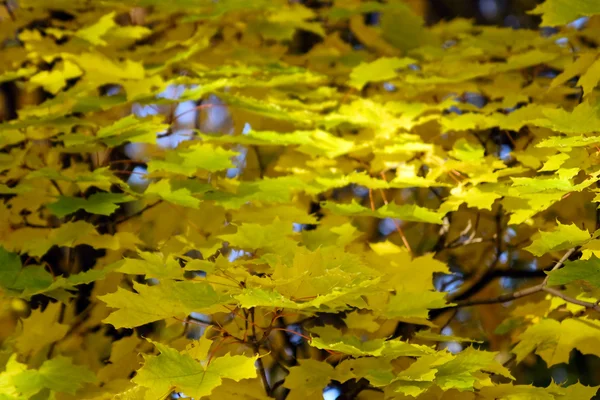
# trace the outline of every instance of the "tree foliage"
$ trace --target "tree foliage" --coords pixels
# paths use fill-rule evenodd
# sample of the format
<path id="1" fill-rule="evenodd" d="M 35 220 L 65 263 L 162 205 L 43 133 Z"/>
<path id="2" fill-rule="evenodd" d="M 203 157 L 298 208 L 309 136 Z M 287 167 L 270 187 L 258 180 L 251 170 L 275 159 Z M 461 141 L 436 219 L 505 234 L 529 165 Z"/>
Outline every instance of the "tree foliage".
<path id="1" fill-rule="evenodd" d="M 548 28 L 534 31 L 482 26 L 460 18 L 430 26 L 404 1 L 172 0 L 104 1 L 24 0 L 4 2 L 1 21 L 0 236 L 0 400 L 136 399 L 153 400 L 183 396 L 216 399 L 321 399 L 326 390 L 344 399 L 590 399 L 597 393 L 600 349 L 600 189 L 600 98 L 596 89 L 600 76 L 600 8 L 596 0 L 547 0 L 532 10 Z M 590 17 L 585 27 L 569 25 L 579 17 Z"/>

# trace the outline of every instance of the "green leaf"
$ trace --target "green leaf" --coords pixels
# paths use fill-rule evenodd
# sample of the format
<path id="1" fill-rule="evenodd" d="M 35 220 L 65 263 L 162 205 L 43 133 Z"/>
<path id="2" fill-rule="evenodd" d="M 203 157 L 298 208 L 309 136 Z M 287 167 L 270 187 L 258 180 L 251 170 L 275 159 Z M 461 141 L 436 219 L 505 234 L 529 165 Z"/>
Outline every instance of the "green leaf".
<path id="1" fill-rule="evenodd" d="M 600 80 L 600 60 L 596 60 L 580 78 L 577 83 L 582 89 L 585 97 L 589 95 L 597 85 Z"/>
<path id="2" fill-rule="evenodd" d="M 219 192 L 206 193 L 204 200 L 213 200 L 220 205 L 228 209 L 238 209 L 249 202 L 272 203 L 285 203 L 291 200 L 292 194 L 311 187 L 296 176 L 284 176 L 275 178 L 265 178 L 255 181 L 241 181 L 243 182 L 232 181 L 226 182 L 234 184 L 235 193 Z"/>
<path id="3" fill-rule="evenodd" d="M 553 136 L 543 140 L 535 146 L 537 147 L 546 148 L 556 148 L 568 150 L 574 147 L 583 147 L 600 143 L 600 137 L 596 136 L 586 136 L 581 135 L 577 136 L 566 137 L 558 136 Z"/>
<path id="4" fill-rule="evenodd" d="M 98 168 L 90 172 L 85 172 L 70 170 L 58 170 L 48 167 L 44 167 L 31 172 L 26 177 L 27 180 L 42 179 L 47 179 L 77 183 L 81 187 L 86 188 L 90 186 L 95 186 L 108 192 L 113 184 L 118 184 L 119 180 L 110 172 L 109 168 Z"/>
<path id="5" fill-rule="evenodd" d="M 556 87 L 565 83 L 573 77 L 582 75 L 589 67 L 595 60 L 597 56 L 595 53 L 592 52 L 588 53 L 581 53 L 575 62 L 567 64 L 563 72 L 553 79 L 550 85 L 550 89 Z"/>
<path id="6" fill-rule="evenodd" d="M 563 400 L 574 399 L 591 400 L 598 391 L 598 387 L 586 386 L 579 383 L 572 384 L 567 387 L 562 387 L 552 382 L 548 388 L 526 385 L 520 385 L 502 384 L 495 386 L 482 388 L 480 393 L 484 398 L 495 399 L 534 399 Z"/>
<path id="7" fill-rule="evenodd" d="M 167 179 L 163 179 L 156 182 L 152 182 L 146 190 L 145 195 L 155 195 L 168 202 L 173 204 L 191 208 L 198 208 L 201 202 L 202 201 L 193 196 L 191 191 L 189 188 L 183 187 L 177 188 L 175 182 Z"/>
<path id="8" fill-rule="evenodd" d="M 531 244 L 524 249 L 536 256 L 541 256 L 550 252 L 557 251 L 566 250 L 585 243 L 590 240 L 591 237 L 588 231 L 579 229 L 575 224 L 565 225 L 559 223 L 555 230 L 548 232 L 539 232 L 534 238 Z"/>
<path id="9" fill-rule="evenodd" d="M 369 63 L 362 63 L 353 69 L 350 75 L 349 85 L 361 90 L 367 82 L 380 82 L 392 79 L 396 77 L 400 69 L 407 68 L 410 64 L 414 64 L 416 61 L 410 58 L 383 57 Z"/>
<path id="10" fill-rule="evenodd" d="M 238 153 L 203 143 L 198 143 L 186 148 L 168 151 L 164 160 L 159 160 L 155 159 L 148 162 L 148 172 L 163 171 L 188 176 L 193 176 L 200 169 L 212 172 L 233 168 L 232 157 L 236 156 Z"/>
<path id="11" fill-rule="evenodd" d="M 360 304 L 366 306 L 363 297 L 367 290 L 373 290 L 378 281 L 375 278 L 370 280 L 364 280 L 356 284 L 350 284 L 346 286 L 336 287 L 323 294 L 316 295 L 308 300 L 304 299 L 299 299 L 293 300 L 274 290 L 266 290 L 258 288 L 254 288 L 244 289 L 241 294 L 234 296 L 240 306 L 246 308 L 259 307 L 275 307 L 299 310 L 306 310 L 313 311 L 320 310 L 339 311 L 348 309 L 348 304 Z M 321 285 L 326 287 L 331 286 L 326 279 L 317 276 L 313 281 L 320 281 Z M 336 271 L 333 277 L 339 277 L 340 271 Z M 292 286 L 298 287 L 292 283 Z"/>
<path id="12" fill-rule="evenodd" d="M 393 340 L 377 339 L 365 341 L 361 341 L 357 336 L 351 335 L 341 335 L 340 331 L 330 327 L 314 328 L 311 330 L 320 336 L 318 337 L 313 336 L 310 344 L 314 347 L 327 350 L 339 352 L 356 357 L 360 356 L 393 357 L 407 356 L 414 357 L 421 356 L 435 352 L 432 348 L 424 345 L 411 344 L 398 340 Z"/>
<path id="13" fill-rule="evenodd" d="M 567 134 L 586 134 L 594 131 L 600 122 L 600 101 L 592 104 L 589 100 L 583 102 L 575 107 L 572 111 L 568 111 L 562 108 L 543 108 L 544 117 L 531 121 L 533 124 Z"/>
<path id="14" fill-rule="evenodd" d="M 232 356 L 228 354 L 211 360 L 210 363 L 197 361 L 185 352 L 179 352 L 172 348 L 157 342 L 152 342 L 161 354 L 157 356 L 145 356 L 145 363 L 137 372 L 133 380 L 136 384 L 148 388 L 156 397 L 169 393 L 173 388 L 183 392 L 188 396 L 198 399 L 211 394 L 213 390 L 222 384 L 224 379 L 230 379 L 237 382 L 243 379 L 255 378 L 257 374 L 255 364 L 258 356 L 250 357 L 236 355 Z"/>
<path id="15" fill-rule="evenodd" d="M 575 1 L 567 0 L 545 0 L 545 2 L 539 5 L 529 13 L 542 15 L 542 26 L 551 26 L 564 25 L 573 21 L 583 16 L 592 16 L 600 13 L 600 4 L 594 0 L 579 0 Z"/>
<path id="16" fill-rule="evenodd" d="M 72 364 L 71 359 L 61 356 L 57 356 L 44 362 L 39 369 L 27 369 L 26 365 L 19 363 L 16 359 L 16 354 L 13 354 L 8 362 L 6 370 L 0 374 L 0 392 L 10 395 L 20 395 L 24 397 L 14 397 L 19 399 L 23 398 L 27 399 L 44 389 L 49 389 L 58 392 L 68 393 L 74 395 L 86 383 L 91 383 L 97 381 L 94 373 L 85 367 Z"/>
<path id="17" fill-rule="evenodd" d="M 96 87 L 108 83 L 115 83 L 124 80 L 142 80 L 145 76 L 145 72 L 142 63 L 127 59 L 123 61 L 112 59 L 98 52 L 80 53 L 81 54 L 67 53 L 61 53 L 62 58 L 73 62 L 79 66 L 84 71 L 86 76 Z M 130 116 L 123 119 L 136 119 Z"/>
<path id="18" fill-rule="evenodd" d="M 61 246 L 74 247 L 76 242 L 83 237 L 91 235 L 97 234 L 94 226 L 83 221 L 63 223 L 59 228 L 46 231 L 46 237 L 40 240 L 22 243 L 21 252 L 25 252 L 34 257 L 41 257 L 53 246 Z"/>
<path id="19" fill-rule="evenodd" d="M 192 312 L 209 312 L 217 306 L 228 303 L 232 301 L 230 296 L 217 293 L 207 282 L 199 282 L 183 281 L 177 282 L 164 279 L 158 286 L 148 286 L 135 282 L 133 287 L 137 293 L 118 288 L 117 292 L 99 296 L 99 299 L 106 303 L 108 307 L 118 309 L 103 321 L 118 328 L 122 327 L 131 328 L 167 318 L 177 317 L 183 319 Z"/>
<path id="20" fill-rule="evenodd" d="M 377 215 L 381 217 L 393 218 L 408 221 L 413 221 L 437 224 L 442 224 L 442 219 L 444 215 L 438 212 L 416 205 L 398 205 L 394 203 L 389 203 L 376 210 Z"/>
<path id="21" fill-rule="evenodd" d="M 425 28 L 424 20 L 418 15 L 413 12 L 407 4 L 403 3 L 395 2 L 392 7 L 381 14 L 381 19 L 382 37 L 387 41 L 399 49 L 405 51 L 423 46 L 432 45 L 436 45 L 437 37 L 431 32 Z"/>
<path id="22" fill-rule="evenodd" d="M 56 298 L 55 295 L 58 290 L 74 290 L 77 285 L 88 284 L 105 278 L 107 274 L 116 269 L 112 266 L 106 266 L 100 269 L 96 269 L 69 275 L 68 277 L 61 276 L 55 277 L 49 286 L 41 288 L 37 288 L 33 285 L 24 285 L 24 290 L 21 296 L 24 297 L 29 297 L 36 294 L 45 293 L 47 296 Z"/>
<path id="23" fill-rule="evenodd" d="M 496 200 L 503 196 L 497 192 L 497 187 L 492 185 L 487 185 L 483 184 L 476 187 L 457 186 L 451 190 L 451 194 L 439 208 L 438 212 L 445 213 L 458 210 L 462 204 L 466 204 L 468 207 L 472 207 L 480 209 L 486 209 L 491 211 L 493 205 Z"/>
<path id="24" fill-rule="evenodd" d="M 387 4 L 380 3 L 372 1 L 366 1 L 355 5 L 353 4 L 347 4 L 343 3 L 337 4 L 333 8 L 329 9 L 326 15 L 333 20 L 346 19 L 354 15 L 359 14 L 363 14 L 373 12 L 382 11 L 386 9 Z"/>
<path id="25" fill-rule="evenodd" d="M 155 118 L 139 119 L 132 114 L 117 121 L 111 125 L 103 127 L 97 132 L 96 137 L 109 146 L 116 146 L 123 143 L 128 142 L 156 143 L 157 134 L 167 130 L 170 125 L 161 123 L 159 118 Z"/>
<path id="26" fill-rule="evenodd" d="M 528 327 L 526 331 L 519 337 L 519 341 L 512 351 L 516 356 L 518 364 L 529 354 L 533 351 L 543 359 L 549 367 L 561 363 L 568 363 L 571 350 L 576 349 L 585 354 L 600 355 L 600 341 L 599 337 L 600 329 L 600 322 L 583 317 L 566 319 L 561 322 L 551 319 L 544 319 Z"/>
<path id="27" fill-rule="evenodd" d="M 389 318 L 396 318 L 403 321 L 412 322 L 419 322 L 426 325 L 430 324 L 427 320 L 430 309 L 441 308 L 445 307 L 449 305 L 445 300 L 446 294 L 441 292 L 425 291 L 399 292 L 390 297 L 389 303 L 383 311 L 384 315 Z"/>
<path id="28" fill-rule="evenodd" d="M 600 259 L 594 255 L 589 260 L 579 260 L 570 262 L 566 262 L 562 268 L 554 271 L 549 272 L 548 285 L 562 285 L 577 281 L 582 281 L 595 287 L 600 289 Z"/>
<path id="29" fill-rule="evenodd" d="M 539 171 L 540 172 L 554 171 L 559 170 L 562 165 L 569 159 L 569 154 L 559 153 L 550 157 L 549 157 L 542 167 Z"/>
<path id="30" fill-rule="evenodd" d="M 22 253 L 26 253 L 33 257 L 42 257 L 52 246 L 67 247 L 74 247 L 80 244 L 87 244 L 95 248 L 110 249 L 114 250 L 119 248 L 128 249 L 135 248 L 134 246 L 141 243 L 139 238 L 130 232 L 118 232 L 113 235 L 108 234 L 100 235 L 97 231 L 94 226 L 84 221 L 80 221 L 63 223 L 60 227 L 55 229 L 33 228 L 24 228 L 16 230 L 11 236 L 2 242 L 5 248 Z"/>
<path id="31" fill-rule="evenodd" d="M 450 155 L 457 159 L 461 161 L 470 162 L 474 162 L 483 159 L 485 150 L 479 143 L 473 143 L 469 142 L 464 139 L 459 139 L 455 144 L 453 150 L 449 152 Z"/>
<path id="32" fill-rule="evenodd" d="M 291 300 L 286 298 L 280 293 L 270 290 L 270 291 L 262 289 L 245 289 L 243 292 L 235 297 L 235 298 L 243 308 L 250 308 L 260 306 L 266 307 L 270 306 L 275 307 L 295 309 L 301 309 L 308 308 L 313 305 L 309 302 L 299 304 Z"/>
<path id="33" fill-rule="evenodd" d="M 322 396 L 323 391 L 329 382 L 336 377 L 334 368 L 330 364 L 311 359 L 305 359 L 303 360 L 298 360 L 298 365 L 294 366 L 289 369 L 289 374 L 286 378 L 283 385 L 285 387 L 315 398 Z"/>
<path id="34" fill-rule="evenodd" d="M 408 221 L 413 221 L 440 224 L 442 223 L 443 214 L 415 205 L 399 205 L 392 203 L 385 205 L 374 211 L 368 208 L 362 206 L 354 201 L 350 204 L 342 204 L 330 202 L 324 202 L 320 205 L 326 209 L 337 215 L 350 216 L 357 216 L 383 218 L 393 218 Z"/>
<path id="35" fill-rule="evenodd" d="M 323 130 L 315 130 L 311 131 L 296 131 L 289 133 L 282 133 L 266 131 L 251 131 L 243 135 L 233 136 L 228 135 L 218 136 L 201 135 L 203 139 L 214 142 L 229 143 L 237 143 L 247 145 L 258 145 L 287 146 L 296 145 L 299 152 L 313 156 L 325 156 L 329 158 L 334 158 L 352 151 L 355 145 L 352 141 L 337 137 Z"/>
<path id="36" fill-rule="evenodd" d="M 1 245 L 0 247 L 0 283 L 0 287 L 6 290 L 12 295 L 16 295 L 25 298 L 29 298 L 34 295 L 43 293 L 52 298 L 58 290 L 73 290 L 77 285 L 90 283 L 94 281 L 102 279 L 110 272 L 116 268 L 108 265 L 102 269 L 91 270 L 75 274 L 72 274 L 67 277 L 62 276 L 54 277 L 42 266 L 38 265 L 29 265 L 22 268 L 19 256 L 15 253 L 8 252 Z"/>
<path id="37" fill-rule="evenodd" d="M 20 259 L 18 255 L 7 251 L 0 245 L 0 265 L 2 265 L 2 269 L 0 273 L 0 286 L 9 291 L 19 295 L 23 290 L 34 291 L 42 291 L 50 287 L 53 282 L 53 278 L 51 274 L 45 270 L 43 266 L 33 265 L 22 267 Z"/>
<path id="38" fill-rule="evenodd" d="M 7 251 L 4 247 L 0 246 L 0 286 L 7 288 L 11 288 L 16 282 L 18 276 L 21 270 L 21 262 L 20 258 L 18 254 Z"/>
<path id="39" fill-rule="evenodd" d="M 230 246 L 251 250 L 258 249 L 263 249 L 274 252 L 281 252 L 287 250 L 289 246 L 293 247 L 297 247 L 297 243 L 285 238 L 292 234 L 293 225 L 286 221 L 281 221 L 276 217 L 272 224 L 266 225 L 245 223 L 237 227 L 237 230 L 234 234 L 220 235 L 219 238 L 229 243 Z"/>
<path id="40" fill-rule="evenodd" d="M 29 82 L 33 87 L 42 86 L 47 91 L 53 94 L 56 94 L 64 88 L 67 84 L 67 80 L 81 76 L 83 71 L 75 64 L 69 61 L 64 61 L 57 66 L 51 71 L 41 71 L 30 78 Z"/>
<path id="41" fill-rule="evenodd" d="M 92 25 L 85 28 L 79 30 L 75 32 L 75 36 L 85 40 L 90 43 L 94 45 L 104 46 L 108 43 L 101 39 L 105 34 L 118 25 L 114 22 L 114 18 L 117 12 L 112 12 L 107 14 L 100 18 L 98 22 Z"/>
<path id="42" fill-rule="evenodd" d="M 21 68 L 15 71 L 3 72 L 0 76 L 0 83 L 7 82 L 29 76 L 37 72 L 37 68 L 31 67 Z"/>
<path id="43" fill-rule="evenodd" d="M 77 197 L 72 197 L 60 196 L 57 202 L 48 204 L 47 207 L 52 213 L 61 218 L 78 210 L 82 209 L 91 214 L 110 215 L 119 208 L 118 204 L 134 200 L 134 198 L 128 195 L 120 193 L 95 193 L 86 199 Z"/>
<path id="44" fill-rule="evenodd" d="M 61 303 L 51 303 L 42 311 L 39 309 L 33 310 L 30 316 L 22 321 L 23 325 L 23 329 L 22 334 L 18 336 L 15 343 L 15 347 L 19 353 L 30 357 L 52 343 L 63 339 L 69 330 L 69 325 L 58 323 L 61 307 Z"/>
<path id="45" fill-rule="evenodd" d="M 212 272 L 215 268 L 213 263 L 203 260 L 189 260 L 184 268 L 181 267 L 178 260 L 172 255 L 165 256 L 161 253 L 154 253 L 137 251 L 141 259 L 126 258 L 116 263 L 113 267 L 120 272 L 128 274 L 135 274 L 144 275 L 148 278 L 165 279 L 163 278 L 174 279 L 183 279 L 185 271 L 199 271 Z"/>
<path id="46" fill-rule="evenodd" d="M 498 353 L 478 350 L 470 347 L 455 355 L 456 357 L 444 364 L 436 368 L 437 370 L 435 381 L 444 391 L 453 388 L 461 390 L 466 390 L 473 389 L 479 380 L 480 371 L 490 372 L 510 379 L 514 379 L 507 368 L 494 359 Z"/>

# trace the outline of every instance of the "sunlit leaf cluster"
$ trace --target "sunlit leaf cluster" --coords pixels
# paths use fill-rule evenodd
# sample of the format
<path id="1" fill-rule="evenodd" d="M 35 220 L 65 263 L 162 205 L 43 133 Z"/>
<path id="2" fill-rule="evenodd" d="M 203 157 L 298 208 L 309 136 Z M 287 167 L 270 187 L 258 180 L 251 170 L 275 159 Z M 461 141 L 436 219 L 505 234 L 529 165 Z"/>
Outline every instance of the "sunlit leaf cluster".
<path id="1" fill-rule="evenodd" d="M 328 391 L 346 399 L 592 399 L 600 386 L 600 134 L 600 3 L 594 0 L 547 0 L 531 10 L 546 28 L 535 30 L 481 26 L 461 18 L 427 26 L 414 1 L 160 0 L 22 0 L 3 2 L 0 21 L 0 400 L 203 399 L 321 399 Z M 584 27 L 569 24 L 579 17 L 589 17 Z"/>

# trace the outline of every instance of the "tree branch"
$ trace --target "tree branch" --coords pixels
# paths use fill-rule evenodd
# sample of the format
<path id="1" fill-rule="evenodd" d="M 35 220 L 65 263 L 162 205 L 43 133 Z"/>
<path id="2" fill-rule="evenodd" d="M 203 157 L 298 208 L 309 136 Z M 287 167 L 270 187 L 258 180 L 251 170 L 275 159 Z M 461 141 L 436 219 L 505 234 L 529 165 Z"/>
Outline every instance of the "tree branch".
<path id="1" fill-rule="evenodd" d="M 504 294 L 493 298 L 457 301 L 456 304 L 439 310 L 445 310 L 485 304 L 492 304 L 503 303 L 541 292 L 545 292 L 557 297 L 561 298 L 567 302 L 579 305 L 600 312 L 600 302 L 594 303 L 584 301 L 571 297 L 556 289 L 547 287 L 549 276 L 548 274 L 543 282 L 537 285 L 528 288 L 513 292 Z M 577 248 L 572 248 L 564 254 L 562 258 L 557 262 L 555 264 L 550 271 L 551 272 L 559 269 L 568 258 L 577 251 Z"/>
<path id="2" fill-rule="evenodd" d="M 492 304 L 503 303 L 534 294 L 543 290 L 543 286 L 540 284 L 522 290 L 504 294 L 493 298 L 481 299 L 459 301 L 454 305 L 448 307 L 444 309 L 460 308 L 470 306 L 486 304 Z"/>
<path id="3" fill-rule="evenodd" d="M 267 396 L 272 397 L 272 390 L 269 384 L 263 362 L 260 356 L 260 346 L 257 340 L 256 334 L 255 313 L 255 309 L 251 307 L 250 312 L 253 338 L 252 336 L 252 343 L 254 351 L 258 356 L 257 362 L 257 368 L 266 392 Z"/>
<path id="4" fill-rule="evenodd" d="M 533 286 L 533 288 L 538 287 L 540 288 L 547 285 L 549 277 L 544 271 L 550 269 L 545 267 L 543 270 L 527 271 L 489 269 L 483 274 L 469 287 L 463 291 L 448 296 L 449 301 L 456 303 L 456 305 L 438 309 L 432 310 L 430 316 L 433 320 L 447 310 L 459 307 L 465 307 L 474 305 L 502 303 L 516 299 L 511 297 L 514 293 L 519 294 L 521 291 L 506 294 L 495 298 L 478 300 L 466 300 L 470 297 L 476 294 L 489 284 L 492 280 L 501 277 L 525 278 L 536 277 L 545 277 L 544 281 L 539 285 Z M 573 248 L 563 255 L 563 257 L 551 267 L 549 272 L 559 269 L 569 257 L 571 257 L 577 250 L 577 248 Z"/>

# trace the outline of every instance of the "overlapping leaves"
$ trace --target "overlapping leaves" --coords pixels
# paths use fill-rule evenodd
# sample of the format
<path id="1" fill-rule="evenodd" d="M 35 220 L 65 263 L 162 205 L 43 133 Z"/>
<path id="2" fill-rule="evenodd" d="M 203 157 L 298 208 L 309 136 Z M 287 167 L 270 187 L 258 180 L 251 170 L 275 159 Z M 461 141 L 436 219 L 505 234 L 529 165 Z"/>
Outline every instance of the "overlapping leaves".
<path id="1" fill-rule="evenodd" d="M 596 87 L 600 78 L 597 50 L 588 43 L 596 28 L 558 40 L 531 32 L 482 27 L 461 20 L 430 27 L 403 2 L 334 2 L 321 8 L 281 1 L 177 1 L 168 3 L 151 0 L 135 2 L 53 2 L 22 1 L 2 29 L 12 32 L 0 78 L 21 90 L 43 90 L 46 96 L 19 107 L 12 121 L 0 124 L 0 275 L 1 303 L 17 309 L 22 298 L 41 305 L 22 321 L 23 333 L 0 333 L 0 398 L 62 398 L 60 392 L 87 398 L 161 398 L 177 390 L 195 398 L 264 398 L 275 388 L 292 390 L 289 398 L 319 397 L 330 382 L 364 381 L 388 398 L 475 396 L 486 398 L 590 398 L 596 388 L 579 385 L 543 388 L 495 383 L 492 378 L 515 379 L 494 352 L 470 347 L 455 353 L 418 342 L 470 343 L 458 336 L 439 332 L 431 311 L 466 306 L 460 297 L 490 283 L 469 279 L 521 272 L 521 262 L 533 265 L 565 251 L 582 250 L 582 259 L 555 264 L 543 285 L 553 287 L 545 310 L 513 310 L 519 322 L 512 351 L 518 364 L 533 352 L 550 365 L 568 362 L 571 351 L 598 355 L 598 322 L 593 316 L 571 316 L 559 322 L 549 313 L 593 309 L 599 287 L 597 241 L 588 221 L 576 221 L 571 204 L 595 204 L 600 118 Z M 600 13 L 591 0 L 547 0 L 531 12 L 542 15 L 542 24 L 555 26 Z M 283 383 L 265 373 L 279 363 L 278 334 L 344 359 L 334 367 L 316 353 L 283 368 Z M 121 364 L 131 369 L 115 380 L 103 361 L 115 362 L 126 347 L 132 355 Z M 141 367 L 135 356 L 142 346 L 137 334 L 146 328 L 155 336 Z M 215 332 L 215 343 L 189 330 L 194 322 Z M 310 49 L 297 51 L 297 37 L 308 32 L 316 38 Z M 364 13 L 380 13 L 379 27 L 364 24 Z M 403 325 L 432 328 L 426 332 L 400 332 Z M 135 328 L 131 341 L 112 339 Z M 467 290 L 446 297 L 458 281 Z M 597 229 L 596 209 L 577 211 L 592 216 Z M 318 322 L 306 337 L 306 321 Z M 36 331 L 41 325 L 53 331 L 46 336 Z M 548 80 L 549 68 L 563 72 Z M 489 319 L 481 319 L 485 330 L 491 331 Z M 488 345 L 501 348 L 494 337 Z M 361 42 L 353 48 L 345 39 Z"/>

